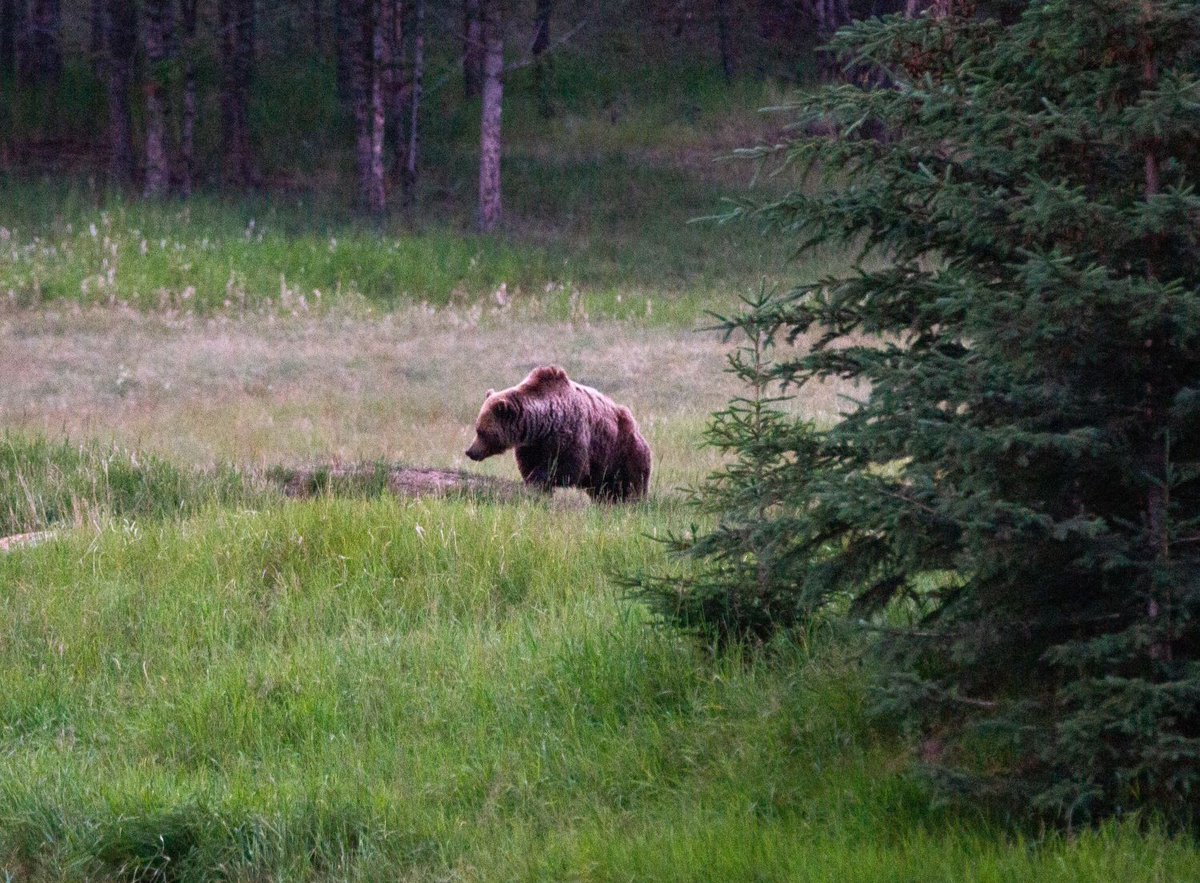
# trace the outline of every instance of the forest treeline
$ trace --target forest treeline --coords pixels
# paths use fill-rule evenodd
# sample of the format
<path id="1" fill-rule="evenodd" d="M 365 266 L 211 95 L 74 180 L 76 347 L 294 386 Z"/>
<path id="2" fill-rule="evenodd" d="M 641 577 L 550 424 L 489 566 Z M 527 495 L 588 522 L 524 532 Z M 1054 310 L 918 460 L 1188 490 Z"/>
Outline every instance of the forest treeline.
<path id="1" fill-rule="evenodd" d="M 493 230 L 502 219 L 501 162 L 506 81 L 519 72 L 522 87 L 532 89 L 538 114 L 554 116 L 555 60 L 565 54 L 606 75 L 628 77 L 631 92 L 646 69 L 707 65 L 728 81 L 740 76 L 830 79 L 842 75 L 844 61 L 819 49 L 837 29 L 857 19 L 896 13 L 914 15 L 932 3 L 928 0 L 585 0 L 183 0 L 0 0 L 0 131 L 0 170 L 12 172 L 54 165 L 65 157 L 113 187 L 155 198 L 190 195 L 195 188 L 219 186 L 231 191 L 272 189 L 256 147 L 260 142 L 251 105 L 265 75 L 314 68 L 331 75 L 286 82 L 278 88 L 305 91 L 292 101 L 324 101 L 314 90 L 329 87 L 348 126 L 340 136 L 352 147 L 360 208 L 375 216 L 411 202 L 422 171 L 439 162 L 426 154 L 427 93 L 455 93 L 465 109 L 478 107 L 478 227 Z M 16 108 L 35 121 L 70 113 L 88 115 L 87 138 L 57 138 L 51 128 L 15 126 Z M 306 119 L 274 119 L 273 125 L 299 141 L 320 134 L 305 130 Z M 213 150 L 204 152 L 197 146 L 201 127 L 212 133 Z M 643 58 L 641 69 L 627 64 L 630 56 Z"/>

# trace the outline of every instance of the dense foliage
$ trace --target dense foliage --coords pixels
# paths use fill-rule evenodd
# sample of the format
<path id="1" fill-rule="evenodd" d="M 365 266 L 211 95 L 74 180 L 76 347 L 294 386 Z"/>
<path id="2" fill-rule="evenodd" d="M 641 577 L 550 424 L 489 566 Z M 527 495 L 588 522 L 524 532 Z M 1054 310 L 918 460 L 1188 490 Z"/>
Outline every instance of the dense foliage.
<path id="1" fill-rule="evenodd" d="M 794 141 L 761 154 L 812 165 L 813 186 L 772 204 L 747 209 L 808 251 L 833 242 L 862 246 L 859 270 L 767 298 L 731 325 L 774 347 L 774 361 L 740 358 L 735 369 L 759 391 L 837 378 L 861 383 L 861 398 L 835 426 L 815 429 L 777 405 L 767 418 L 742 402 L 718 418 L 712 433 L 737 458 L 700 496 L 722 515 L 716 529 L 680 539 L 676 550 L 701 562 L 689 578 L 650 577 L 642 585 L 670 617 L 711 634 L 761 636 L 826 612 L 846 613 L 869 629 L 892 674 L 879 692 L 881 710 L 914 722 L 923 735 L 921 754 L 948 784 L 1073 821 L 1150 806 L 1184 818 L 1195 808 L 1200 771 L 1200 230 L 1200 6 L 1180 0 L 1048 0 L 1031 4 L 1012 24 L 989 19 L 966 4 L 940 4 L 921 18 L 863 22 L 841 33 L 835 45 L 850 58 L 888 70 L 894 90 L 830 87 L 799 99 Z"/>

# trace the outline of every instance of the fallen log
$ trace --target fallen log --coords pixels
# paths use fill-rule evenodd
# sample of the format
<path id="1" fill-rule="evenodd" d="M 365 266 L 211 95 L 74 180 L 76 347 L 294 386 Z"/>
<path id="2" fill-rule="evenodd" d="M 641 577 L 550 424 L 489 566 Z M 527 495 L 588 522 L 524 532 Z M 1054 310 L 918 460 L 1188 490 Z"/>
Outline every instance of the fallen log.
<path id="1" fill-rule="evenodd" d="M 54 538 L 59 532 L 55 530 L 44 530 L 7 536 L 0 538 L 0 553 L 6 553 L 17 548 L 30 547 L 34 546 Z"/>
<path id="2" fill-rule="evenodd" d="M 281 486 L 286 496 L 297 499 L 305 499 L 320 495 L 372 496 L 388 492 L 402 498 L 461 496 L 496 501 L 510 501 L 538 497 L 539 493 L 516 481 L 449 470 L 407 467 L 385 464 L 336 464 L 273 470 L 269 477 Z"/>

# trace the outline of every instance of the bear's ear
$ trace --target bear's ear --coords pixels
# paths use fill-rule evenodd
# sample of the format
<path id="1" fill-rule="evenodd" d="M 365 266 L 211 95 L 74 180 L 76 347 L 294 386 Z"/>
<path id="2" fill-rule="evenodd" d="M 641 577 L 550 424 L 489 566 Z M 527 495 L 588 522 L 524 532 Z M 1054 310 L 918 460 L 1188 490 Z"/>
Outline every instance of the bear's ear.
<path id="1" fill-rule="evenodd" d="M 492 404 L 492 412 L 498 417 L 506 419 L 511 418 L 515 418 L 519 412 L 519 406 L 515 401 L 507 397 L 500 397 Z"/>
<path id="2" fill-rule="evenodd" d="M 495 390 L 490 388 L 486 391 L 485 396 L 485 400 L 495 394 Z"/>

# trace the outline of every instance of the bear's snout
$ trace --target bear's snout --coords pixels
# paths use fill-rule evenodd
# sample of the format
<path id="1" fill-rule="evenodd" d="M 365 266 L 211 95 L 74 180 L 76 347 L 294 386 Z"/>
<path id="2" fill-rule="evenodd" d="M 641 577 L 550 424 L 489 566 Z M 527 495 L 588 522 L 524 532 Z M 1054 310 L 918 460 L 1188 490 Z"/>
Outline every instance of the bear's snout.
<path id="1" fill-rule="evenodd" d="M 481 461 L 487 458 L 492 452 L 488 451 L 486 445 L 482 444 L 480 438 L 476 438 L 470 447 L 465 451 L 465 455 L 473 461 Z"/>

